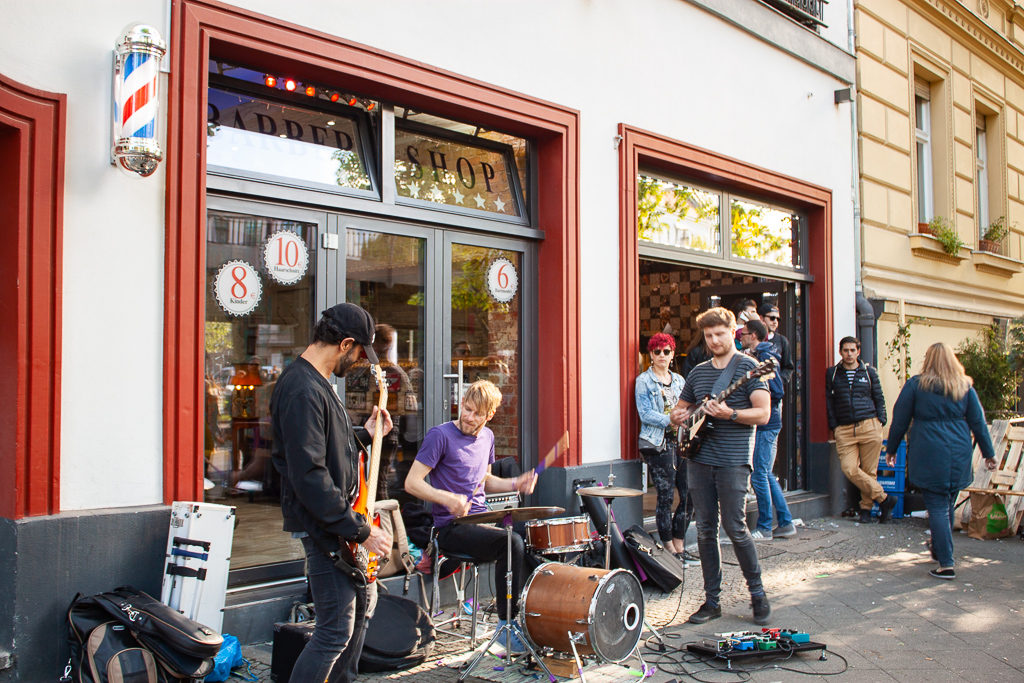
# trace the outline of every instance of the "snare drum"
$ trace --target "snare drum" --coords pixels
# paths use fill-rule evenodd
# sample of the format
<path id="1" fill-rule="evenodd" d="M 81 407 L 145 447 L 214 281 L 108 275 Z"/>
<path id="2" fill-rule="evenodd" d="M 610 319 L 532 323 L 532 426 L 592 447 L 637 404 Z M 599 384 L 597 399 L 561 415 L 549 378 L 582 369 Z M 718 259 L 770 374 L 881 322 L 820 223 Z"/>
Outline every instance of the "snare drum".
<path id="1" fill-rule="evenodd" d="M 520 604 L 524 635 L 538 649 L 546 647 L 562 653 L 572 653 L 569 632 L 573 633 L 577 651 L 582 655 L 594 655 L 606 662 L 620 662 L 626 659 L 638 644 L 643 629 L 644 599 L 640 582 L 632 573 L 623 569 L 608 570 L 574 566 L 558 563 L 545 563 L 535 570 L 524 587 Z"/>
<path id="2" fill-rule="evenodd" d="M 533 551 L 542 554 L 572 552 L 585 550 L 591 541 L 589 519 L 586 515 L 556 519 L 534 520 L 526 523 L 527 546 Z"/>

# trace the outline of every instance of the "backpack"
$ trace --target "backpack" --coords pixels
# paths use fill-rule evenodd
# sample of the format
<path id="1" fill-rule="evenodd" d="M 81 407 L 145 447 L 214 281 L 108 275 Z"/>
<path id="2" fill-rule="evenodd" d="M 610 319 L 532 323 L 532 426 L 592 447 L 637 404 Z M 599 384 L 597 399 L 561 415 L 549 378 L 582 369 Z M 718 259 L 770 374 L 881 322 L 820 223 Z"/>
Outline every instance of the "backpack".
<path id="1" fill-rule="evenodd" d="M 87 683 L 105 683 L 117 681 L 128 683 L 167 683 L 179 679 L 201 679 L 213 669 L 213 660 L 223 641 L 222 637 L 211 629 L 188 618 L 140 590 L 125 585 L 110 592 L 87 597 L 78 594 L 72 601 L 67 612 L 70 658 L 62 682 Z"/>
<path id="2" fill-rule="evenodd" d="M 638 525 L 633 525 L 623 533 L 625 544 L 638 568 L 642 582 L 655 585 L 667 594 L 683 583 L 685 576 L 685 568 L 682 562 L 668 551 L 664 546 Z"/>
<path id="3" fill-rule="evenodd" d="M 380 567 L 377 574 L 377 578 L 385 578 L 399 573 L 412 574 L 415 569 L 415 563 L 410 552 L 408 540 L 403 519 L 396 500 L 390 499 L 375 502 L 375 512 L 380 515 L 381 527 L 391 533 L 393 537 L 393 546 L 387 562 Z"/>

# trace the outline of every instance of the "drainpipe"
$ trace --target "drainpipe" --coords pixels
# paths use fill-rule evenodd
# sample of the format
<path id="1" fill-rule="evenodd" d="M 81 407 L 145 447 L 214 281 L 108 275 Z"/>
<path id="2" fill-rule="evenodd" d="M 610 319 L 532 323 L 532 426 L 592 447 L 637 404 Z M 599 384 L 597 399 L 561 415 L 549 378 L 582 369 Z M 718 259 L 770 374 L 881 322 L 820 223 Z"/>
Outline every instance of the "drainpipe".
<path id="1" fill-rule="evenodd" d="M 862 269 L 862 235 L 861 214 L 859 198 L 859 166 L 857 112 L 857 83 L 852 83 L 851 88 L 850 115 L 851 137 L 851 162 L 852 170 L 851 179 L 852 191 L 854 259 L 855 267 L 855 303 L 857 330 L 856 336 L 861 340 L 861 357 L 872 365 L 877 365 L 875 342 L 875 315 L 874 308 L 863 293 Z M 851 54 L 856 55 L 854 12 L 854 0 L 848 0 L 848 48 Z"/>

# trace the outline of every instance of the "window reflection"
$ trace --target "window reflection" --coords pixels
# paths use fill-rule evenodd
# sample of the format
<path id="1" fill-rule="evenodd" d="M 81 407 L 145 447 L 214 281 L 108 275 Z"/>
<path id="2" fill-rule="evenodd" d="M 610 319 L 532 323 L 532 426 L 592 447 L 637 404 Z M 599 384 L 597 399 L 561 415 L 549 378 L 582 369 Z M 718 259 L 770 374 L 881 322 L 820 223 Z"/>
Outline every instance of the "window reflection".
<path id="1" fill-rule="evenodd" d="M 794 229 L 798 217 L 790 212 L 745 200 L 733 199 L 731 203 L 731 228 L 730 239 L 732 256 L 790 267 L 798 265 L 795 248 Z"/>
<path id="2" fill-rule="evenodd" d="M 720 247 L 720 199 L 718 195 L 698 188 L 641 175 L 638 178 L 638 238 L 644 241 L 706 252 L 718 252 Z"/>

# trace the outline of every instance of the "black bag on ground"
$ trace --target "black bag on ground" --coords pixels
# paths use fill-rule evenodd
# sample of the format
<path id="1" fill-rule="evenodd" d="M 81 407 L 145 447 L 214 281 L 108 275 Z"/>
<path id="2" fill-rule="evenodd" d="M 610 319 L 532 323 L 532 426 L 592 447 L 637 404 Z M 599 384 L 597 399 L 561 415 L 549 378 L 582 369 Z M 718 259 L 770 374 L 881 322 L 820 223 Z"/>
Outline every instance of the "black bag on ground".
<path id="1" fill-rule="evenodd" d="M 646 582 L 653 584 L 665 592 L 671 592 L 684 582 L 685 568 L 682 562 L 671 553 L 658 541 L 638 525 L 633 525 L 625 531 L 623 535 L 626 547 L 629 551 L 637 565 L 646 577 Z"/>
<path id="2" fill-rule="evenodd" d="M 202 678 L 212 670 L 214 658 L 224 639 L 213 630 L 190 619 L 140 590 L 127 586 L 109 592 L 87 597 L 77 595 L 70 605 L 67 616 L 73 680 L 89 683 L 97 683 L 118 679 L 112 670 L 110 675 L 104 670 L 107 665 L 96 660 L 119 645 L 134 653 L 124 655 L 124 664 L 106 656 L 106 662 L 114 661 L 124 675 L 120 680 L 142 683 L 180 678 Z M 155 663 L 156 677 L 149 677 L 148 670 L 150 659 Z"/>

